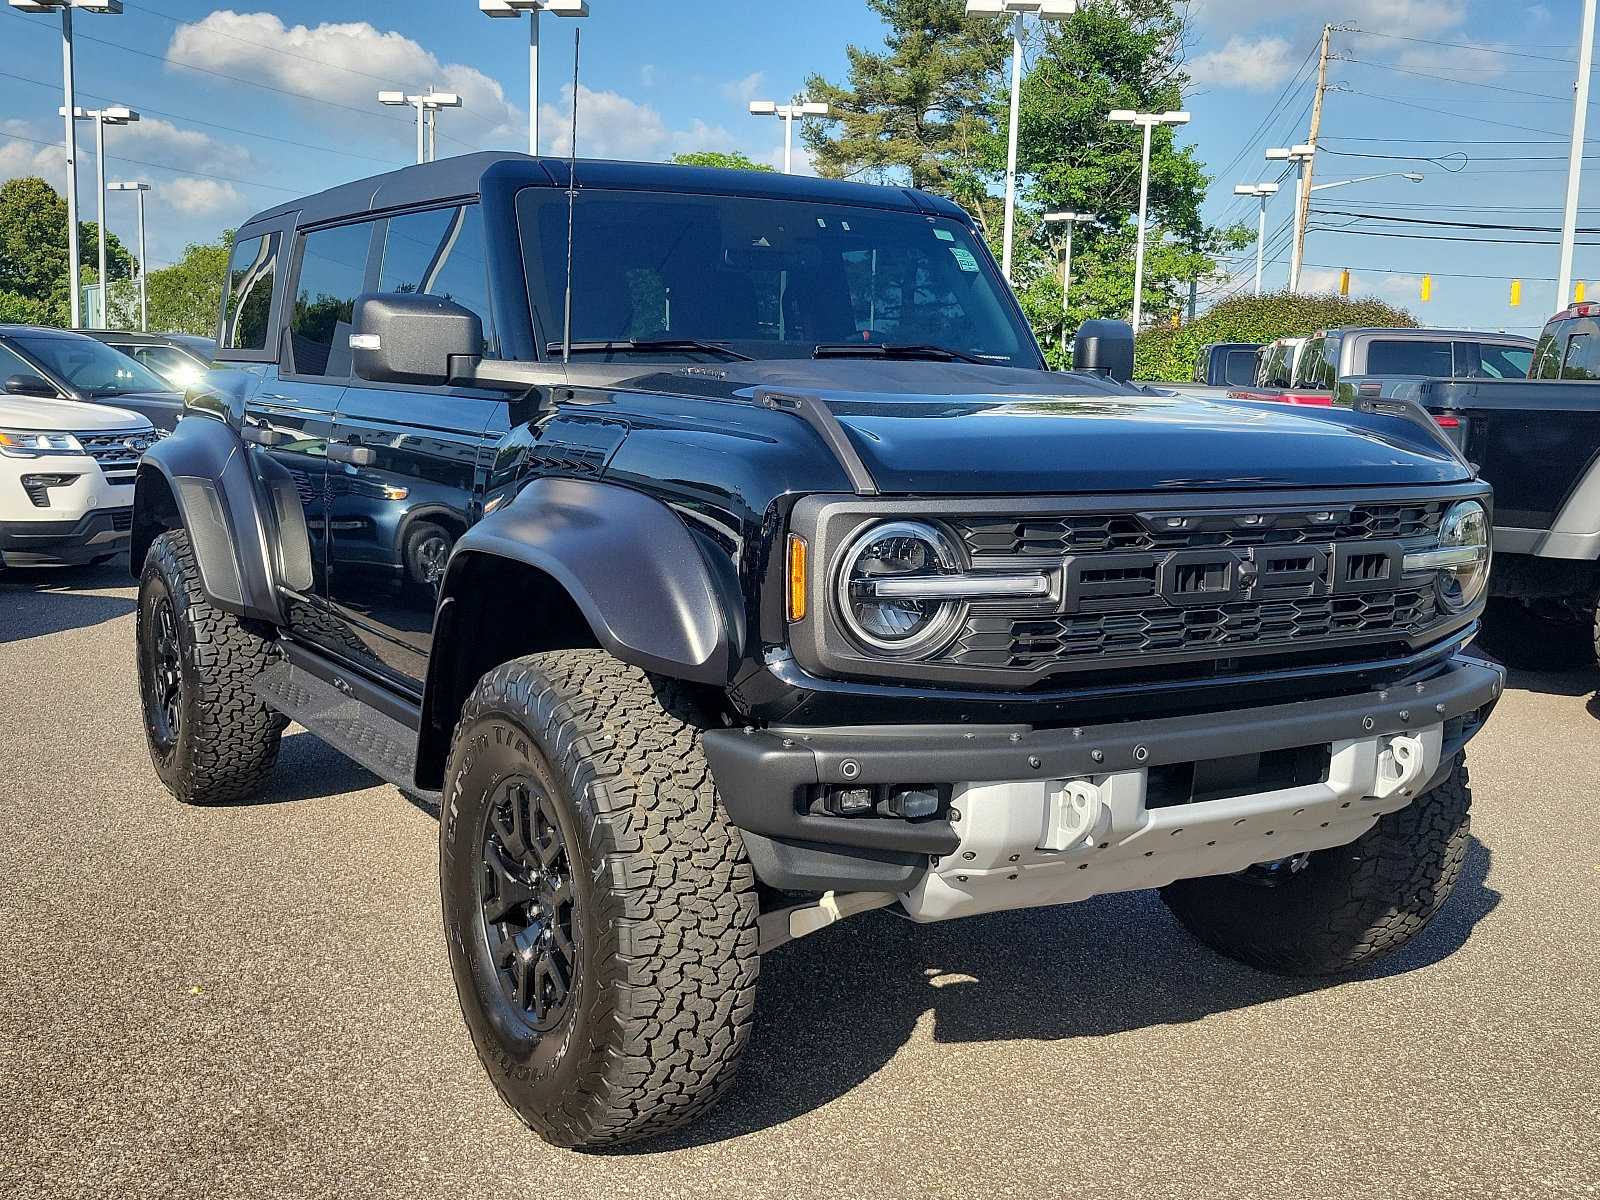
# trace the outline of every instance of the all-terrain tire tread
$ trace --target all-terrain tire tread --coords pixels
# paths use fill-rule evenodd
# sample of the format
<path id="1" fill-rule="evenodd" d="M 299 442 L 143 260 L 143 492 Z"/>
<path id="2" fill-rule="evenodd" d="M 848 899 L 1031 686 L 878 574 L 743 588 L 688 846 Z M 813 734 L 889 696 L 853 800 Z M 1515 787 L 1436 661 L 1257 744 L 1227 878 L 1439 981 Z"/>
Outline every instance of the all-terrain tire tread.
<path id="1" fill-rule="evenodd" d="M 1163 900 L 1186 929 L 1199 940 L 1228 957 L 1270 973 L 1293 976 L 1312 976 L 1339 973 L 1391 954 L 1420 933 L 1433 920 L 1455 886 L 1470 844 L 1470 787 L 1464 759 L 1460 756 L 1446 780 L 1402 809 L 1379 818 L 1373 827 L 1349 845 L 1317 853 L 1349 857 L 1349 872 L 1341 876 L 1341 903 L 1326 905 L 1316 921 L 1287 932 L 1280 928 L 1252 936 L 1250 930 L 1261 928 L 1248 920 L 1219 919 L 1219 911 L 1244 902 L 1268 903 L 1268 889 L 1252 889 L 1229 878 L 1183 880 L 1160 890 Z"/>
<path id="2" fill-rule="evenodd" d="M 175 528 L 156 537 L 147 555 L 143 574 L 159 573 L 171 592 L 177 621 L 188 628 L 188 641 L 180 634 L 195 690 L 186 712 L 193 751 L 166 783 L 180 801 L 198 806 L 250 801 L 263 790 L 275 766 L 287 718 L 266 704 L 252 688 L 252 680 L 274 662 L 275 651 L 268 626 L 242 619 L 213 605 L 204 593 L 197 564 L 186 531 Z"/>
<path id="3" fill-rule="evenodd" d="M 739 834 L 727 819 L 699 744 L 693 699 L 679 682 L 654 677 L 594 649 L 539 654 L 507 663 L 484 676 L 464 706 L 458 729 L 488 711 L 510 705 L 539 733 L 552 767 L 567 780 L 589 827 L 603 879 L 596 882 L 600 927 L 615 929 L 615 952 L 603 966 L 619 1000 L 611 1011 L 598 1086 L 592 1094 L 572 1095 L 537 1115 L 521 1111 L 505 1088 L 472 1021 L 476 1050 L 504 1099 L 533 1130 L 556 1144 L 590 1149 L 641 1140 L 674 1129 L 713 1104 L 729 1086 L 751 1032 L 759 964 L 755 880 Z"/>

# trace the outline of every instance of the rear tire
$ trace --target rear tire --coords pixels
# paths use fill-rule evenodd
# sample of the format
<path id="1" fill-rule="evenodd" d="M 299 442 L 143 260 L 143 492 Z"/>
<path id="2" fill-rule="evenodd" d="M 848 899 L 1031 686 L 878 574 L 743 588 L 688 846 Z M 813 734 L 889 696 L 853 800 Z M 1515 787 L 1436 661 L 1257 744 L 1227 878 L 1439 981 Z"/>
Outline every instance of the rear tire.
<path id="1" fill-rule="evenodd" d="M 238 618 L 214 606 L 206 597 L 186 532 L 180 529 L 163 533 L 150 545 L 141 575 L 136 630 L 140 690 L 148 745 L 156 774 L 177 799 L 187 804 L 206 805 L 251 800 L 263 789 L 275 765 L 286 718 L 269 707 L 253 690 L 252 680 L 274 660 L 274 650 L 268 627 Z"/>
<path id="2" fill-rule="evenodd" d="M 445 567 L 454 543 L 454 537 L 443 527 L 430 521 L 419 521 L 408 530 L 405 537 L 402 553 L 406 582 L 418 587 L 433 587 L 443 579 Z"/>
<path id="3" fill-rule="evenodd" d="M 1288 976 L 1316 976 L 1342 972 L 1392 954 L 1427 926 L 1453 890 L 1468 848 L 1470 792 L 1464 758 L 1459 754 L 1446 780 L 1402 809 L 1379 818 L 1373 827 L 1350 845 L 1313 852 L 1282 864 L 1266 864 L 1232 875 L 1180 880 L 1160 890 L 1163 901 L 1193 935 L 1219 953 L 1266 972 Z"/>
<path id="4" fill-rule="evenodd" d="M 1487 602 L 1477 643 L 1507 666 L 1520 670 L 1537 671 L 1572 671 L 1594 666 L 1600 647 L 1600 623 L 1587 626 L 1581 619 L 1556 615 L 1534 608 L 1526 601 L 1511 597 L 1494 597 Z"/>
<path id="5" fill-rule="evenodd" d="M 465 1020 L 485 1068 L 501 1096 L 528 1126 L 552 1144 L 579 1149 L 619 1145 L 672 1130 L 712 1104 L 730 1083 L 751 1029 L 758 964 L 756 884 L 738 832 L 729 824 L 700 748 L 688 698 L 680 685 L 649 676 L 594 649 L 539 654 L 505 664 L 483 678 L 463 709 L 446 771 L 440 826 L 442 903 L 449 955 Z"/>

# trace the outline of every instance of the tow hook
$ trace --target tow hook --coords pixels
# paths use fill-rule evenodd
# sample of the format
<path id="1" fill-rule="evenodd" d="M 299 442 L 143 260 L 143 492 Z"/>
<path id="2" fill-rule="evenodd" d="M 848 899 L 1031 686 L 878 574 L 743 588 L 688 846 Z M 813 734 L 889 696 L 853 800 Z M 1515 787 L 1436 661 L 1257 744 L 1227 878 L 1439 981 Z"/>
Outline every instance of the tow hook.
<path id="1" fill-rule="evenodd" d="M 1407 734 L 1394 736 L 1378 757 L 1376 776 L 1372 796 L 1382 801 L 1397 794 L 1407 797 L 1411 796 L 1425 769 L 1427 757 L 1421 736 Z"/>

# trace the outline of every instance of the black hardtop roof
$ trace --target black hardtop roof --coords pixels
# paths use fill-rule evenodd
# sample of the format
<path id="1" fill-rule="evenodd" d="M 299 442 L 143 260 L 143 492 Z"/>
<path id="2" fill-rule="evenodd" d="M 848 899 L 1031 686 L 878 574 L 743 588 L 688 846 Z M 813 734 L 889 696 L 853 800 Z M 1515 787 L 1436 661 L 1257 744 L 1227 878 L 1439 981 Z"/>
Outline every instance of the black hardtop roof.
<path id="1" fill-rule="evenodd" d="M 297 212 L 297 224 L 308 225 L 430 203 L 471 198 L 480 194 L 486 182 L 496 179 L 517 186 L 566 187 L 570 168 L 569 160 L 507 152 L 487 151 L 453 157 L 347 183 L 258 213 L 240 228 L 241 237 L 254 225 Z M 971 223 L 967 214 L 951 201 L 916 190 L 767 172 L 670 164 L 577 159 L 574 172 L 579 188 L 653 191 L 803 200 L 938 214 Z"/>

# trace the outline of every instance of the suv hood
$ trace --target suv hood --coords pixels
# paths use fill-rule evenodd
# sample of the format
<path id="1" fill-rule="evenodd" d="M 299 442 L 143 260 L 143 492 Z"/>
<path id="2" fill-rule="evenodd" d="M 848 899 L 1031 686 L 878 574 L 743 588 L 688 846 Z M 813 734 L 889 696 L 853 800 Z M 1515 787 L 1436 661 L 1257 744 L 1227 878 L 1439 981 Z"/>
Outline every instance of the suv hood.
<path id="1" fill-rule="evenodd" d="M 135 430 L 141 431 L 153 428 L 147 418 L 135 412 L 102 404 L 59 399 L 49 399 L 0 394 L 0 428 L 44 432 L 95 432 Z"/>
<path id="2" fill-rule="evenodd" d="M 832 410 L 882 492 L 942 494 L 1033 494 L 1271 487 L 1415 486 L 1468 480 L 1471 474 L 1434 432 L 1403 417 L 1168 394 L 1126 386 L 1089 373 L 1034 371 L 976 365 L 855 359 L 740 363 L 690 373 L 672 390 L 750 397 L 761 387 L 820 396 Z"/>

